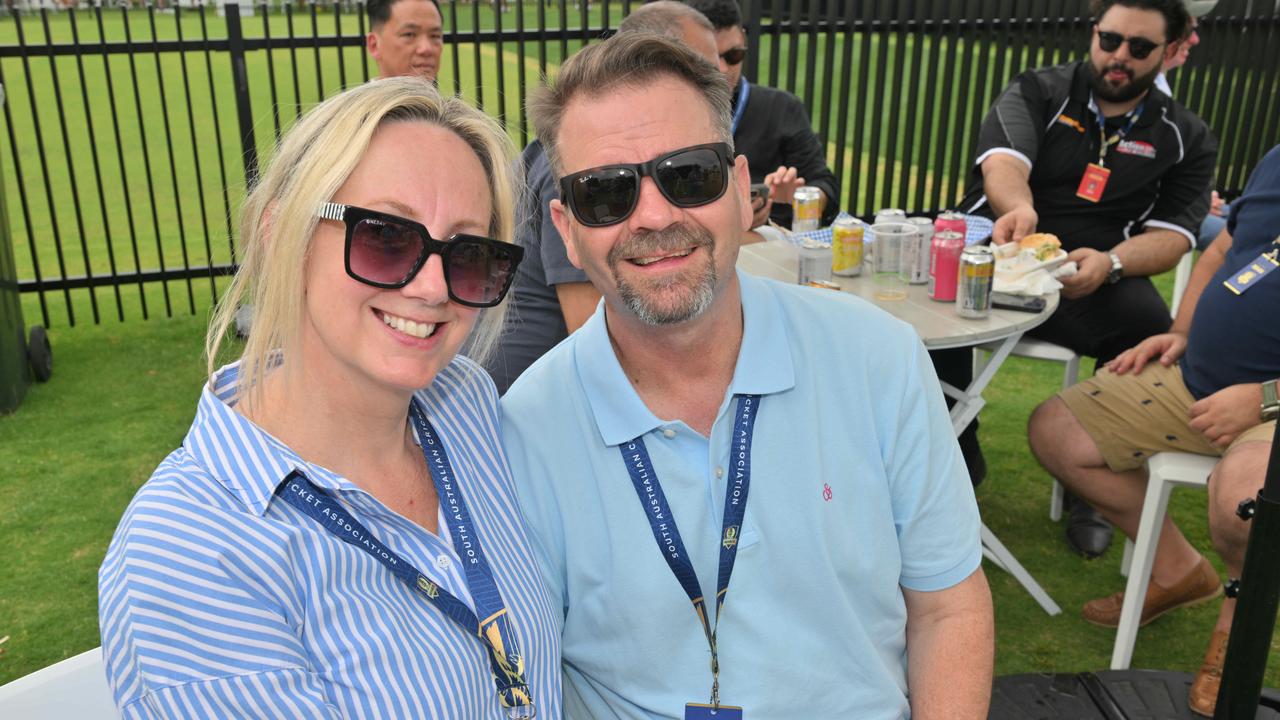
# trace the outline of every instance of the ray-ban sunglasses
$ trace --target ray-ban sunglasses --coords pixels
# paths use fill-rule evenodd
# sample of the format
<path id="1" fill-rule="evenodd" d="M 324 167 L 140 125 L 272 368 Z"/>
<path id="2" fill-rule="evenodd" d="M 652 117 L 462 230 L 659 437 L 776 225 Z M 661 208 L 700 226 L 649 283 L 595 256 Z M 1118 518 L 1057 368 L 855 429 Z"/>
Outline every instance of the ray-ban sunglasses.
<path id="1" fill-rule="evenodd" d="M 561 197 L 581 224 L 592 227 L 609 226 L 625 220 L 634 210 L 638 202 L 642 177 L 651 177 L 664 197 L 677 207 L 690 208 L 708 204 L 723 196 L 728 185 L 729 168 L 732 163 L 731 151 L 727 143 L 717 142 L 686 147 L 663 154 L 647 162 L 605 165 L 564 176 L 560 180 Z"/>
<path id="2" fill-rule="evenodd" d="M 491 307 L 499 304 L 509 289 L 523 254 L 523 249 L 515 245 L 475 235 L 456 234 L 443 241 L 432 238 L 425 226 L 420 223 L 394 215 L 337 203 L 324 203 L 317 212 L 317 217 L 345 223 L 344 263 L 347 274 L 355 280 L 378 288 L 395 289 L 403 287 L 413 280 L 432 254 L 440 254 L 449 297 L 455 302 L 470 307 Z"/>
<path id="3" fill-rule="evenodd" d="M 1107 53 L 1115 52 L 1123 44 L 1127 42 L 1129 47 L 1129 55 L 1135 59 L 1141 60 L 1147 58 L 1152 51 L 1164 44 L 1155 42 L 1139 36 L 1133 37 L 1126 37 L 1118 33 L 1107 31 L 1097 30 L 1099 48 Z"/>

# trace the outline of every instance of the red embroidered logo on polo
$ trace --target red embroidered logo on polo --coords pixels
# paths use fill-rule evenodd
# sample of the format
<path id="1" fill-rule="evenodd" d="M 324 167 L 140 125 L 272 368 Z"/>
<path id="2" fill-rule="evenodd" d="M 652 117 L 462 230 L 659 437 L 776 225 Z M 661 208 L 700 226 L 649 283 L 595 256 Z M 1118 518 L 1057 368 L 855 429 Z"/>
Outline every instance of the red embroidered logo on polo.
<path id="1" fill-rule="evenodd" d="M 1116 151 L 1125 154 L 1137 156 L 1152 159 L 1156 159 L 1156 148 L 1152 145 L 1143 141 L 1127 140 L 1121 140 L 1116 147 Z"/>

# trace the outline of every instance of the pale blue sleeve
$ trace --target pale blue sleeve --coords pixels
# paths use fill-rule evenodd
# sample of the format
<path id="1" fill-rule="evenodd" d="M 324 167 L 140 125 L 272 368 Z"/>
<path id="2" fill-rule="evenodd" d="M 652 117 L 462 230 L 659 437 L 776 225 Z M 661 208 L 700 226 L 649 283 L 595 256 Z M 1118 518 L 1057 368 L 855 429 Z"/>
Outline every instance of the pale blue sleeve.
<path id="1" fill-rule="evenodd" d="M 935 591 L 954 586 L 972 574 L 981 564 L 980 519 L 971 483 L 953 431 L 940 385 L 924 347 L 917 340 L 911 359 L 904 372 L 897 436 L 888 467 L 891 498 L 901 554 L 901 586 L 912 590 Z"/>

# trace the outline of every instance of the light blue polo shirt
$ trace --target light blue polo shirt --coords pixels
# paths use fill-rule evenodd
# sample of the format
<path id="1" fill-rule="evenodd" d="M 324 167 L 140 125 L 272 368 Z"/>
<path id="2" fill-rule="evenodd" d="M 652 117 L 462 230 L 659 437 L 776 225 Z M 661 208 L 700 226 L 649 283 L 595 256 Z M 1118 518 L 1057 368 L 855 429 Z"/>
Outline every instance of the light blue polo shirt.
<path id="1" fill-rule="evenodd" d="M 681 718 L 687 702 L 708 702 L 711 683 L 707 642 L 691 604 L 660 552 L 617 446 L 642 435 L 705 594 L 714 595 L 735 393 L 762 395 L 751 454 L 751 485 L 737 558 L 719 626 L 721 703 L 744 706 L 746 718 L 896 718 L 908 716 L 903 587 L 925 591 L 949 588 L 969 576 L 981 563 L 978 510 L 930 360 L 912 328 L 854 296 L 763 280 L 739 272 L 745 330 L 735 374 L 708 441 L 680 421 L 663 421 L 649 412 L 626 378 L 610 345 L 603 309 L 524 373 L 501 401 L 504 438 L 521 502 L 554 604 L 561 608 L 566 718 Z"/>

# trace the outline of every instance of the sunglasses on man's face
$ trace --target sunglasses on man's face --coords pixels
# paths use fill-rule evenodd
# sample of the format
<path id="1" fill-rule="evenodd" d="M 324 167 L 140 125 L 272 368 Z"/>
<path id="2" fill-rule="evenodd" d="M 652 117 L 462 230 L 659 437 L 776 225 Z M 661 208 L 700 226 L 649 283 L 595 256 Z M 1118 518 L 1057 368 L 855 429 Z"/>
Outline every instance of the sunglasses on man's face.
<path id="1" fill-rule="evenodd" d="M 720 198 L 728 186 L 729 167 L 732 161 L 727 143 L 718 142 L 687 147 L 666 153 L 644 163 L 606 165 L 571 174 L 561 178 L 561 196 L 580 223 L 592 227 L 602 227 L 622 222 L 633 212 L 638 202 L 642 177 L 651 177 L 664 197 L 677 207 L 690 208 L 708 204 Z"/>
<path id="2" fill-rule="evenodd" d="M 379 288 L 398 289 L 410 283 L 433 253 L 441 256 L 445 281 L 450 299 L 462 305 L 473 307 L 491 307 L 500 303 L 510 287 L 524 250 L 512 244 L 474 235 L 456 234 L 444 241 L 434 240 L 424 225 L 402 217 L 338 203 L 324 203 L 317 212 L 318 217 L 343 222 L 346 228 L 344 258 L 346 273 L 357 281 Z"/>
<path id="3" fill-rule="evenodd" d="M 1098 30 L 1097 35 L 1100 49 L 1109 53 L 1117 51 L 1121 45 L 1127 42 L 1129 47 L 1129 55 L 1135 59 L 1141 60 L 1147 58 L 1151 52 L 1165 43 L 1157 43 L 1142 37 L 1126 37 L 1118 33 Z"/>
<path id="4" fill-rule="evenodd" d="M 747 53 L 747 47 L 738 46 L 720 53 L 720 58 L 728 65 L 735 66 L 743 62 Z"/>

